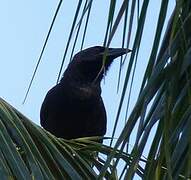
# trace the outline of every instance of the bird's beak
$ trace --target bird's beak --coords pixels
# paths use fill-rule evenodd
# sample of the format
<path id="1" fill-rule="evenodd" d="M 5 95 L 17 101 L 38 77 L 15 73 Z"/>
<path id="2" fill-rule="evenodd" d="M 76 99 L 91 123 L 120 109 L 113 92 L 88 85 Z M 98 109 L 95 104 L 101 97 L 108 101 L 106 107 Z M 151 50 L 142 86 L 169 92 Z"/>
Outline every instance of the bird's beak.
<path id="1" fill-rule="evenodd" d="M 103 56 L 105 55 L 107 58 L 111 59 L 114 59 L 118 57 L 128 53 L 132 51 L 132 50 L 125 48 L 107 48 L 109 49 L 105 49 L 105 51 L 99 54 Z"/>

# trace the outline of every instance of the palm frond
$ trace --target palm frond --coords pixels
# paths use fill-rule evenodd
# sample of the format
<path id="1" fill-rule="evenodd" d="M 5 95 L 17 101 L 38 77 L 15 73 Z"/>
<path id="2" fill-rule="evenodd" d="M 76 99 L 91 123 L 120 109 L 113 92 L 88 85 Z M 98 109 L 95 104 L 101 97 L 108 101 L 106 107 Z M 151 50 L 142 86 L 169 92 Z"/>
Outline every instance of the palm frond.
<path id="1" fill-rule="evenodd" d="M 128 46 L 132 44 L 132 53 L 127 67 L 119 105 L 117 108 L 117 114 L 111 140 L 112 147 L 101 145 L 85 139 L 68 141 L 58 139 L 27 120 L 24 116 L 1 100 L 1 121 L 2 130 L 1 134 L 2 146 L 1 157 L 3 177 L 9 176 L 18 178 L 32 176 L 39 177 L 84 178 L 88 177 L 95 178 L 115 178 L 115 169 L 120 165 L 121 172 L 119 177 L 122 179 L 131 179 L 137 174 L 143 179 L 191 179 L 191 133 L 190 129 L 191 125 L 191 80 L 191 60 L 191 2 L 188 0 L 177 0 L 176 5 L 169 19 L 167 19 L 168 8 L 170 1 L 166 0 L 160 0 L 159 17 L 147 17 L 150 0 L 138 1 L 122 1 L 118 13 L 116 9 L 116 0 L 111 0 L 109 8 L 108 17 L 103 43 L 106 47 L 110 45 L 123 19 L 125 20 L 123 28 L 120 29 L 123 36 L 121 42 L 122 46 Z M 143 78 L 138 98 L 130 114 L 127 114 L 126 123 L 115 144 L 113 143 L 115 133 L 122 115 L 125 114 L 122 107 L 127 106 L 126 111 L 129 111 L 129 100 L 126 99 L 127 93 L 131 99 L 131 89 L 137 62 L 141 52 L 142 41 L 144 34 L 149 28 L 145 27 L 145 23 L 148 18 L 154 19 L 157 23 L 155 34 L 150 54 Z M 76 43 L 79 38 L 78 34 L 80 30 L 82 21 L 85 19 L 85 14 L 87 13 L 81 47 L 83 47 L 88 22 L 91 21 L 90 13 L 93 0 L 85 1 L 81 17 L 79 13 L 82 1 L 79 1 L 70 34 L 67 43 L 60 71 L 61 72 L 68 48 L 74 34 L 75 26 L 77 30 L 72 52 L 73 53 Z M 130 137 L 135 133 L 135 142 L 131 144 L 132 148 L 129 148 L 129 143 Z M 145 161 L 143 157 L 148 141 L 151 143 L 147 150 L 148 154 Z M 94 151 L 104 154 L 103 159 L 99 156 L 96 160 Z M 97 174 L 91 167 L 93 165 L 99 170 Z M 121 68 L 124 63 L 121 59 Z M 121 70 L 118 76 L 122 77 Z M 164 26 L 168 20 L 168 26 Z M 21 167 L 25 169 L 21 173 Z M 71 175 L 71 170 L 75 172 Z M 125 162 L 122 166 L 121 161 Z M 130 91 L 127 89 L 130 85 Z M 12 147 L 16 148 L 11 151 Z M 129 11 L 129 19 L 127 16 Z"/>
<path id="2" fill-rule="evenodd" d="M 6 179 L 8 178 L 13 179 L 97 179 L 99 172 L 102 168 L 105 162 L 106 157 L 114 150 L 111 147 L 92 141 L 99 138 L 95 137 L 75 139 L 76 140 L 66 140 L 58 138 L 33 123 L 18 111 L 2 99 L 0 99 L 0 119 L 1 117 L 0 126 L 0 137 L 1 141 L 0 146 L 1 153 L 0 170 L 1 178 Z M 124 152 L 116 151 L 116 157 L 128 164 L 131 162 L 131 157 Z M 111 162 L 109 169 L 105 174 L 105 178 L 110 179 L 117 179 L 112 172 L 113 166 Z M 143 174 L 141 166 L 139 169 L 140 173 Z M 100 153 L 98 157 L 96 154 Z"/>

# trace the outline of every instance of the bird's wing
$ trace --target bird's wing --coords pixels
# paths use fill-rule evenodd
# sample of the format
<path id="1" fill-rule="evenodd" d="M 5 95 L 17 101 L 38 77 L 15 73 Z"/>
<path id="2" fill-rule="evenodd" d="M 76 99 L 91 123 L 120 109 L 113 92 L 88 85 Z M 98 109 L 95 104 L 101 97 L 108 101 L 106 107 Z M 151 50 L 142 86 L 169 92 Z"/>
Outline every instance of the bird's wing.
<path id="1" fill-rule="evenodd" d="M 70 90 L 71 89 L 65 90 L 62 85 L 57 85 L 49 91 L 46 96 L 42 105 L 40 114 L 41 118 L 41 124 L 44 128 L 52 133 L 58 137 L 68 139 L 91 136 L 104 136 L 106 129 L 106 114 L 104 105 L 100 95 L 92 91 L 94 90 L 88 89 L 86 93 L 86 89 L 81 89 L 78 91 L 74 91 L 74 89 Z"/>

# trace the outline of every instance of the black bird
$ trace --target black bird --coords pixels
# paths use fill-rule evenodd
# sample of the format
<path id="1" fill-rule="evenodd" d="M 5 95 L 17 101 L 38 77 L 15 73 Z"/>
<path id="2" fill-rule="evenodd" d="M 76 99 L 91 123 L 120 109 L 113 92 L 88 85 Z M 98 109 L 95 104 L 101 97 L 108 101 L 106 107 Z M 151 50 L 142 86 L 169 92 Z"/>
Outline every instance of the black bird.
<path id="1" fill-rule="evenodd" d="M 104 136 L 106 132 L 106 113 L 103 101 L 101 97 L 101 88 L 100 84 L 105 72 L 106 72 L 114 59 L 120 56 L 129 52 L 130 50 L 122 48 L 110 48 L 106 49 L 105 47 L 97 46 L 83 50 L 76 54 L 71 62 L 68 66 L 61 80 L 58 84 L 48 91 L 41 108 L 40 116 L 41 124 L 45 129 L 53 134 L 58 137 L 66 139 L 71 139 L 83 137 L 98 136 Z M 104 62 L 103 58 L 104 60 L 104 55 L 106 57 Z"/>

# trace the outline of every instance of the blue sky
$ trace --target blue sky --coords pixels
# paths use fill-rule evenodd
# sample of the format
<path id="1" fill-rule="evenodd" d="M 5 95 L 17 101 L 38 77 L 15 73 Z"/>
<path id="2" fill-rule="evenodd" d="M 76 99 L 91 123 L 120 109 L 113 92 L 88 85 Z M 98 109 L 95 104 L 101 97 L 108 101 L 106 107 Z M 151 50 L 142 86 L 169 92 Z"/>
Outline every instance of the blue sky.
<path id="1" fill-rule="evenodd" d="M 0 20 L 1 24 L 0 33 L 0 63 L 1 67 L 0 74 L 0 79 L 1 85 L 0 92 L 0 96 L 11 104 L 36 123 L 39 124 L 39 113 L 41 104 L 46 93 L 56 82 L 59 69 L 65 48 L 72 21 L 77 4 L 77 0 L 64 1 L 60 12 L 46 49 L 41 63 L 26 102 L 23 106 L 22 102 L 34 70 L 54 13 L 58 3 L 58 1 L 33 0 L 29 1 L 21 0 L 13 1 L 11 0 L 1 1 L 0 12 Z M 152 0 L 149 6 L 148 17 L 153 17 L 147 19 L 141 48 L 137 66 L 130 104 L 131 109 L 136 100 L 141 81 L 148 59 L 152 44 L 156 23 L 155 19 L 158 15 L 158 11 L 161 1 L 157 1 L 157 6 L 155 0 Z M 102 82 L 102 95 L 106 107 L 108 119 L 108 125 L 107 136 L 111 135 L 120 96 L 121 88 L 118 94 L 116 90 L 118 77 L 119 61 L 116 60 L 110 69 L 104 82 Z M 89 26 L 85 43 L 85 47 L 97 45 L 102 45 L 106 26 L 109 1 L 101 1 L 99 0 L 94 2 Z M 118 30 L 112 42 L 112 47 L 121 47 L 121 34 Z M 121 127 L 118 127 L 118 133 L 124 125 L 124 118 L 121 118 L 120 123 Z M 169 5 L 170 12 L 171 12 L 175 1 L 171 1 Z M 125 73 L 125 67 L 123 69 L 123 76 Z M 118 1 L 118 8 L 121 2 L 122 1 Z M 125 65 L 125 66 L 129 65 L 127 61 Z M 122 77 L 122 83 L 124 78 Z"/>

